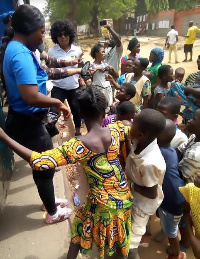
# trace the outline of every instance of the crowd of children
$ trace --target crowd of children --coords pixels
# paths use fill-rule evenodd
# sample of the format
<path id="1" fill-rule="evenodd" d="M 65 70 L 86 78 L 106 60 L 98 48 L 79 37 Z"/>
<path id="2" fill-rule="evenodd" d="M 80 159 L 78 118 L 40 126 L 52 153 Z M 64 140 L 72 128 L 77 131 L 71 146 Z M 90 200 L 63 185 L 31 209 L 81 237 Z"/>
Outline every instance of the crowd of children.
<path id="1" fill-rule="evenodd" d="M 79 251 L 84 254 L 88 254 L 95 242 L 98 249 L 100 258 L 104 258 L 108 255 L 112 258 L 140 258 L 138 248 L 143 238 L 147 234 L 151 216 L 156 215 L 160 218 L 161 234 L 166 236 L 169 242 L 168 259 L 183 259 L 187 257 L 184 249 L 191 246 L 196 258 L 200 258 L 200 122 L 200 75 L 196 75 L 194 83 L 189 85 L 183 83 L 185 72 L 183 68 L 176 69 L 175 76 L 172 66 L 163 64 L 164 52 L 162 48 L 156 48 L 151 51 L 149 59 L 139 56 L 140 44 L 137 38 L 133 38 L 128 45 L 129 54 L 121 58 L 121 75 L 119 75 L 119 65 L 122 52 L 122 44 L 119 37 L 112 28 L 106 25 L 112 36 L 107 50 L 99 42 L 91 49 L 91 55 L 94 60 L 86 74 L 91 77 L 76 93 L 76 97 L 80 115 L 87 128 L 87 134 L 74 137 L 59 147 L 41 152 L 23 144 L 19 144 L 0 129 L 0 140 L 4 142 L 29 163 L 38 174 L 45 175 L 45 171 L 62 165 L 80 163 L 84 168 L 90 187 L 88 193 L 86 204 L 77 210 L 72 227 L 72 237 L 67 259 L 76 259 Z M 67 31 L 63 31 L 60 37 L 64 39 L 68 37 Z M 180 229 L 181 237 L 180 242 L 178 235 Z M 61 216 L 60 221 L 67 219 Z M 114 69 L 112 63 L 117 64 Z M 181 113 L 181 104 L 184 109 Z M 183 119 L 180 124 L 180 115 Z M 15 35 L 15 41 L 19 40 Z M 54 222 L 52 218 L 50 223 Z"/>

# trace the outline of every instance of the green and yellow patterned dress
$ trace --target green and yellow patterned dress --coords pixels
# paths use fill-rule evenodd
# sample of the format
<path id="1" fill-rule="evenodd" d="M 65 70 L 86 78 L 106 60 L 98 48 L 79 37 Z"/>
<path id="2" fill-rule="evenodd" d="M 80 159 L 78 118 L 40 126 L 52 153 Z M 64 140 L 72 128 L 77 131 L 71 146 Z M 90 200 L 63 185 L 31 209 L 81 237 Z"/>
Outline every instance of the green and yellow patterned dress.
<path id="1" fill-rule="evenodd" d="M 85 171 L 90 188 L 87 197 L 86 205 L 81 207 L 77 212 L 73 221 L 72 234 L 72 242 L 81 246 L 81 253 L 87 254 L 91 251 L 93 242 L 97 245 L 101 259 L 105 257 L 105 252 L 111 256 L 115 251 L 118 246 L 124 256 L 128 255 L 129 250 L 131 223 L 131 216 L 132 196 L 126 178 L 119 161 L 120 142 L 123 142 L 129 133 L 129 128 L 124 126 L 121 122 L 117 122 L 109 125 L 111 136 L 111 143 L 107 152 L 97 154 L 91 151 L 77 138 L 73 138 L 59 147 L 42 153 L 33 152 L 31 158 L 30 163 L 33 168 L 39 170 L 43 170 L 54 167 L 69 164 L 73 164 L 77 162 L 81 163 Z"/>

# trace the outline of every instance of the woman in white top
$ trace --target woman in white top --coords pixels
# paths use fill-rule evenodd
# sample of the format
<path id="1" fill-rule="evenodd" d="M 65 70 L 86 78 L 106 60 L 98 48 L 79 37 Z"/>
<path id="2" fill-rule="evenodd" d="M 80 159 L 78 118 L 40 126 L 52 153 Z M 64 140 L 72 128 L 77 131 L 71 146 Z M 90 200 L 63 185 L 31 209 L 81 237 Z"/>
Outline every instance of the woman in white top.
<path id="1" fill-rule="evenodd" d="M 108 102 L 108 106 L 110 106 L 113 102 L 113 98 L 112 89 L 111 85 L 109 81 L 106 81 L 106 77 L 105 79 L 106 74 L 110 74 L 115 78 L 119 77 L 118 76 L 118 72 L 112 67 L 108 65 L 105 61 L 105 51 L 104 46 L 98 43 L 91 49 L 91 55 L 94 60 L 94 62 L 92 65 L 92 70 L 94 71 L 93 75 L 92 84 L 93 85 L 97 86 L 100 91 L 106 96 Z"/>
<path id="2" fill-rule="evenodd" d="M 75 32 L 73 27 L 71 23 L 67 20 L 58 20 L 53 23 L 51 27 L 51 32 L 50 30 L 52 40 L 56 45 L 48 51 L 49 56 L 58 59 L 62 59 L 66 60 L 70 62 L 70 66 L 67 66 L 68 70 L 78 67 L 75 62 L 82 54 L 82 50 L 78 47 L 73 44 L 75 37 Z M 67 99 L 69 105 L 72 113 L 75 126 L 75 131 L 76 129 L 75 135 L 80 135 L 80 131 L 81 121 L 77 104 L 76 97 L 76 91 L 79 86 L 79 75 L 74 75 L 66 78 L 52 81 L 54 86 L 51 93 L 51 96 L 58 99 L 63 102 Z"/>

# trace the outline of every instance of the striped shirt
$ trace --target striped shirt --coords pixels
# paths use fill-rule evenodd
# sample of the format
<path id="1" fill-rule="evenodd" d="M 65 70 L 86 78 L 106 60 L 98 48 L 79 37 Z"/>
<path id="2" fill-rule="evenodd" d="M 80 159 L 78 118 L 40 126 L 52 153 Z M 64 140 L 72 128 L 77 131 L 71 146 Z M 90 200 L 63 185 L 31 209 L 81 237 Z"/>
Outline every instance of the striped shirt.
<path id="1" fill-rule="evenodd" d="M 200 75 L 200 71 L 198 71 L 198 72 L 190 74 L 187 78 L 185 82 L 185 85 L 194 85 L 196 81 L 196 78 Z"/>
<path id="2" fill-rule="evenodd" d="M 189 140 L 185 142 L 178 147 L 178 150 L 183 154 L 183 158 L 180 162 L 179 165 L 179 169 L 182 173 L 183 177 L 185 178 L 186 182 L 194 182 L 194 176 L 198 173 L 200 173 L 200 142 L 195 142 L 195 140 L 196 136 L 194 134 L 190 136 Z"/>

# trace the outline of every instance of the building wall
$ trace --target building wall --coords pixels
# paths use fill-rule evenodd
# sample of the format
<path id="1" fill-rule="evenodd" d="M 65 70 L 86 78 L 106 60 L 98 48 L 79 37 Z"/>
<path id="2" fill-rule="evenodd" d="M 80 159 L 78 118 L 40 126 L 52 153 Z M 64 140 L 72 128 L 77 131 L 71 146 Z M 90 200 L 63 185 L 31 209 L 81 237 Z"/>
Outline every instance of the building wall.
<path id="1" fill-rule="evenodd" d="M 159 12 L 158 14 L 150 14 L 149 17 L 148 22 L 149 24 L 149 28 L 147 32 L 147 35 L 154 36 L 166 36 L 166 35 L 169 30 L 169 29 L 174 22 L 175 10 L 173 9 L 171 10 Z M 163 23 L 163 26 L 159 26 L 159 22 Z M 155 26 L 155 29 L 153 29 L 153 26 Z"/>
<path id="2" fill-rule="evenodd" d="M 180 11 L 175 13 L 175 15 L 174 19 L 175 25 L 179 33 L 179 35 L 183 35 L 182 36 L 186 35 L 188 29 L 188 25 L 190 21 L 194 21 L 194 24 L 200 27 L 200 7 L 192 9 L 185 11 Z"/>
<path id="3" fill-rule="evenodd" d="M 137 19 L 141 16 L 138 16 L 134 18 L 128 18 L 124 17 L 119 19 L 120 20 L 114 20 L 114 28 L 119 34 L 124 35 L 133 35 L 134 30 L 135 28 L 138 32 L 138 28 L 142 27 L 143 28 L 148 27 L 148 30 L 145 31 L 146 34 L 150 36 L 166 36 L 167 32 L 169 31 L 172 24 L 174 24 L 179 33 L 180 37 L 186 35 L 188 29 L 188 25 L 189 21 L 194 21 L 194 24 L 198 26 L 200 29 L 200 7 L 197 7 L 192 9 L 184 11 L 179 11 L 177 12 L 173 9 L 167 11 L 163 11 L 156 14 L 149 14 L 145 20 L 141 22 Z M 152 30 L 152 25 L 154 24 L 156 28 Z M 159 28 L 159 23 L 161 23 L 160 25 L 164 25 Z"/>
<path id="4" fill-rule="evenodd" d="M 184 11 L 179 11 L 177 12 L 174 10 L 163 11 L 153 15 L 154 14 L 149 15 L 148 23 L 150 24 L 148 32 L 147 30 L 147 35 L 156 36 L 166 36 L 167 33 L 170 29 L 170 25 L 174 24 L 179 33 L 180 37 L 186 35 L 188 28 L 189 21 L 194 21 L 194 24 L 200 27 L 200 7 L 199 7 Z M 169 23 L 169 27 L 167 28 L 158 28 L 154 30 L 153 31 L 151 27 L 152 23 L 157 24 L 161 21 L 168 21 Z"/>

